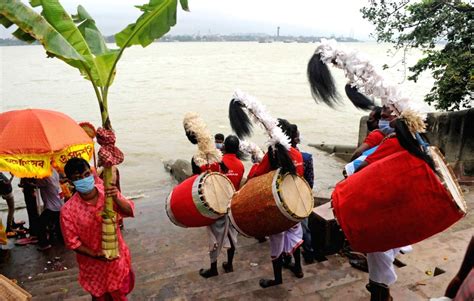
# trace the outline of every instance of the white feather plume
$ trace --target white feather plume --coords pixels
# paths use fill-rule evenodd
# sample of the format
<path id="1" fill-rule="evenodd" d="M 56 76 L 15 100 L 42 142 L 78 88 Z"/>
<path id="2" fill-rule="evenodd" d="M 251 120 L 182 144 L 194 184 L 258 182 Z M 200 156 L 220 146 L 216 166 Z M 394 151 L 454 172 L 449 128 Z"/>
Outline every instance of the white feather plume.
<path id="1" fill-rule="evenodd" d="M 277 119 L 273 118 L 268 112 L 261 102 L 260 102 L 254 97 L 243 92 L 237 89 L 234 93 L 233 98 L 243 104 L 251 114 L 255 120 L 261 124 L 269 136 L 268 145 L 274 146 L 279 143 L 289 150 L 291 146 L 289 137 L 284 134 L 280 127 L 278 127 L 278 123 Z"/>
<path id="2" fill-rule="evenodd" d="M 397 86 L 393 85 L 385 79 L 383 75 L 377 69 L 369 60 L 357 51 L 346 51 L 339 46 L 335 40 L 331 40 L 322 39 L 315 52 L 320 54 L 322 62 L 326 64 L 331 64 L 345 71 L 345 75 L 348 79 L 351 86 L 355 87 L 361 92 L 367 95 L 371 95 L 381 99 L 382 103 L 387 106 L 391 106 L 395 108 L 395 113 L 398 115 L 406 110 L 415 111 L 417 115 L 424 120 L 427 116 L 419 111 L 416 103 L 407 98 L 402 95 Z"/>

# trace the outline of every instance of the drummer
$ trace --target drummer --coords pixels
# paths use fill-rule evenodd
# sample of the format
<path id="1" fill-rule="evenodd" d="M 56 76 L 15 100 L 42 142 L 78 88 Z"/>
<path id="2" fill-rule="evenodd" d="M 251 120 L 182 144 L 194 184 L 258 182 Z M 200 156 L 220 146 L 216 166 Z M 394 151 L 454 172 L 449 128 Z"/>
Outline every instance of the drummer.
<path id="1" fill-rule="evenodd" d="M 270 236 L 270 242 L 272 263 L 274 275 L 274 279 L 261 279 L 259 283 L 261 287 L 266 288 L 272 286 L 277 285 L 282 283 L 282 276 L 283 258 L 285 253 L 293 254 L 295 261 L 295 265 L 290 268 L 299 279 L 304 276 L 301 266 L 300 251 L 299 246 L 303 243 L 302 236 L 303 235 L 301 226 L 298 222 L 298 224 L 284 232 Z M 259 176 L 276 169 L 280 167 L 293 172 L 300 176 L 304 175 L 303 164 L 303 159 L 301 153 L 292 146 L 288 152 L 291 162 L 283 162 L 282 158 L 285 158 L 284 154 L 279 154 L 278 151 L 272 151 L 271 149 L 267 152 L 259 165 L 254 167 L 252 171 L 252 175 L 249 174 L 249 178 Z M 288 137 L 291 137 L 291 129 L 292 125 L 285 119 L 279 119 L 278 125 Z"/>
<path id="2" fill-rule="evenodd" d="M 216 220 L 214 224 L 207 226 L 207 230 L 209 241 L 209 252 L 211 265 L 209 269 L 201 269 L 199 272 L 202 277 L 207 278 L 219 275 L 218 274 L 217 265 L 217 259 L 221 248 L 227 249 L 227 261 L 222 264 L 225 273 L 233 272 L 233 259 L 235 252 L 235 247 L 237 240 L 237 232 L 228 219 L 227 215 Z M 229 135 L 225 140 L 223 146 L 224 156 L 223 154 L 221 165 L 221 172 L 225 174 L 233 184 L 236 191 L 240 188 L 240 183 L 244 173 L 244 166 L 239 157 L 239 139 L 233 135 Z M 218 246 L 220 242 L 222 242 L 222 247 Z"/>
<path id="3" fill-rule="evenodd" d="M 371 294 L 371 300 L 379 301 L 391 300 L 389 288 L 397 279 L 393 264 L 395 257 L 399 252 L 401 248 L 396 248 L 381 252 L 368 253 L 367 257 L 369 273 L 369 283 L 367 287 Z M 388 135 L 373 154 L 367 157 L 364 163 L 358 171 L 359 172 L 368 165 L 378 161 L 394 153 L 406 150 L 415 156 L 423 160 L 434 170 L 434 164 L 430 157 L 423 153 L 417 142 L 413 137 L 403 119 L 395 119 L 392 123 L 396 132 Z M 381 170 L 381 173 L 392 172 L 391 170 Z M 402 181 L 406 181 L 406 179 L 399 179 Z"/>

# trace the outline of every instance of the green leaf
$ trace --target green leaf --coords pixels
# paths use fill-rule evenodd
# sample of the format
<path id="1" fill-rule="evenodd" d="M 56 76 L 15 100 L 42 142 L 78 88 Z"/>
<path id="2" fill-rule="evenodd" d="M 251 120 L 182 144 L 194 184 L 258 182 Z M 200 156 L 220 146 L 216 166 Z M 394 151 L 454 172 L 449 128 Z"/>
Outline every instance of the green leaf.
<path id="1" fill-rule="evenodd" d="M 177 0 L 150 0 L 150 3 L 137 7 L 144 12 L 137 20 L 135 23 L 129 25 L 123 30 L 115 35 L 115 40 L 117 45 L 122 48 L 128 47 L 132 45 L 140 45 L 145 47 L 168 32 L 172 26 L 176 25 L 177 4 Z M 188 10 L 187 0 L 179 0 L 183 9 Z"/>
<path id="2" fill-rule="evenodd" d="M 104 87 L 107 81 L 107 76 L 104 77 L 105 72 L 108 75 L 110 71 L 104 72 L 104 68 L 112 68 L 113 64 L 106 66 L 103 60 L 101 62 L 100 71 L 95 54 L 101 55 L 109 52 L 102 35 L 95 25 L 95 22 L 85 10 L 82 6 L 78 7 L 78 14 L 75 19 L 84 20 L 80 26 L 82 31 L 75 24 L 72 18 L 64 9 L 61 5 L 58 0 L 34 0 L 40 3 L 42 9 L 42 14 L 45 18 L 62 36 L 66 38 L 71 45 L 84 57 L 87 63 L 80 69 L 86 78 L 94 82 L 94 84 L 100 87 Z M 112 52 L 106 56 L 111 57 L 116 56 L 116 52 Z M 109 63 L 110 59 L 104 61 Z"/>
<path id="3" fill-rule="evenodd" d="M 2 15 L 0 15 L 0 24 L 4 26 L 6 28 L 8 28 L 15 23 L 12 22 L 8 19 Z"/>
<path id="4" fill-rule="evenodd" d="M 100 31 L 96 26 L 95 21 L 80 4 L 77 9 L 77 15 L 73 15 L 72 17 L 75 23 L 79 23 L 78 28 L 85 39 L 91 51 L 94 55 L 98 55 L 103 54 L 110 51 L 107 46 L 104 38 Z"/>
<path id="5" fill-rule="evenodd" d="M 84 57 L 75 50 L 62 35 L 57 32 L 45 19 L 33 10 L 24 4 L 19 0 L 2 0 L 0 3 L 0 15 L 7 19 L 12 23 L 16 24 L 23 32 L 28 34 L 33 37 L 41 43 L 49 54 L 57 57 L 69 64 L 74 64 L 79 65 L 85 61 Z"/>
<path id="6" fill-rule="evenodd" d="M 36 39 L 29 34 L 30 33 L 25 32 L 19 28 L 13 32 L 12 35 L 18 39 L 25 42 L 32 44 Z"/>
<path id="7" fill-rule="evenodd" d="M 180 4 L 182 8 L 184 11 L 188 11 L 189 13 L 189 9 L 188 2 L 187 0 L 180 0 Z"/>

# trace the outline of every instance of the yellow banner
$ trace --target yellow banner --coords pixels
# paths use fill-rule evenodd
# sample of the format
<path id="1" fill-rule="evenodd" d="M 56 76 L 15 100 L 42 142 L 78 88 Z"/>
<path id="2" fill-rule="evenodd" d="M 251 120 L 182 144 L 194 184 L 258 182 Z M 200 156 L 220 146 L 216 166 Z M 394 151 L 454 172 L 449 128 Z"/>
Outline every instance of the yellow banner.
<path id="1" fill-rule="evenodd" d="M 81 157 L 88 161 L 92 158 L 94 149 L 92 144 L 83 144 L 79 145 L 74 145 L 54 154 L 10 155 L 0 155 L 0 170 L 10 172 L 15 176 L 20 178 L 24 177 L 41 178 L 47 177 L 51 175 L 51 164 L 60 171 L 64 170 L 64 166 L 69 159 L 75 157 Z"/>

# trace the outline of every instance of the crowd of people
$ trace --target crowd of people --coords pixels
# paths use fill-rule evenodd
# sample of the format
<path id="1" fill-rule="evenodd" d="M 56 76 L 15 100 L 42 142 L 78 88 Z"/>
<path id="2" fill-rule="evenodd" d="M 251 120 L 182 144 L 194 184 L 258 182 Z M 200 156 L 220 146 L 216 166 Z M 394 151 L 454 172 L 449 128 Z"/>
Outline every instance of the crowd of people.
<path id="1" fill-rule="evenodd" d="M 54 241 L 64 242 L 66 246 L 76 252 L 79 269 L 79 281 L 83 288 L 91 294 L 94 300 L 126 300 L 126 295 L 132 291 L 135 279 L 129 250 L 121 234 L 120 227 L 116 227 L 120 256 L 116 259 L 108 259 L 101 247 L 102 217 L 106 197 L 112 197 L 117 214 L 117 225 L 126 217 L 134 217 L 134 204 L 120 194 L 120 181 L 118 169 L 114 168 L 111 186 L 106 189 L 101 178 L 102 172 L 93 170 L 85 159 L 73 158 L 67 162 L 62 175 L 53 169 L 52 176 L 42 179 L 22 178 L 19 185 L 22 189 L 28 215 L 28 229 L 24 226 L 25 222 L 14 220 L 14 199 L 11 185 L 13 177 L 0 173 L 0 194 L 8 204 L 7 233 L 9 237 L 17 237 L 16 245 L 37 244 L 37 250 L 42 251 L 49 249 Z M 252 157 L 253 165 L 246 176 L 243 161 L 246 157 L 240 149 L 240 139 L 234 135 L 215 134 L 214 146 L 222 155 L 221 160 L 211 165 L 192 157 L 191 162 L 193 173 L 198 174 L 210 171 L 222 173 L 229 179 L 237 192 L 249 180 L 280 168 L 304 178 L 312 188 L 314 184 L 313 155 L 299 151 L 299 128 L 285 119 L 278 119 L 278 126 L 289 139 L 291 146 L 288 151 L 290 162 L 283 162 L 277 151 L 268 151 L 259 162 Z M 282 269 L 287 268 L 298 278 L 304 278 L 302 259 L 308 264 L 320 259 L 311 242 L 311 232 L 306 219 L 283 232 L 269 236 L 270 254 L 274 274 L 272 279 L 261 279 L 259 283 L 263 289 L 283 283 Z M 344 177 L 349 177 L 377 161 L 408 147 L 400 144 L 397 135 L 403 132 L 403 127 L 388 107 L 376 107 L 372 111 L 367 122 L 369 132 L 365 140 L 355 151 L 343 172 Z M 393 265 L 397 255 L 411 251 L 410 245 L 381 252 L 367 253 L 357 261 L 351 261 L 352 266 L 369 272 L 369 283 L 367 287 L 373 301 L 392 299 L 389 287 L 398 279 Z M 227 261 L 222 263 L 223 272 L 230 273 L 234 271 L 233 259 L 236 252 L 238 234 L 228 216 L 224 215 L 208 227 L 210 267 L 201 269 L 198 273 L 205 278 L 219 276 L 217 259 L 222 248 L 227 250 Z M 450 285 L 443 300 L 456 297 L 458 291 L 467 292 L 463 284 L 471 270 L 473 257 L 472 246 L 473 240 L 460 271 Z M 197 135 L 185 127 L 186 136 L 191 143 L 198 144 Z M 256 237 L 261 244 L 268 238 Z"/>

